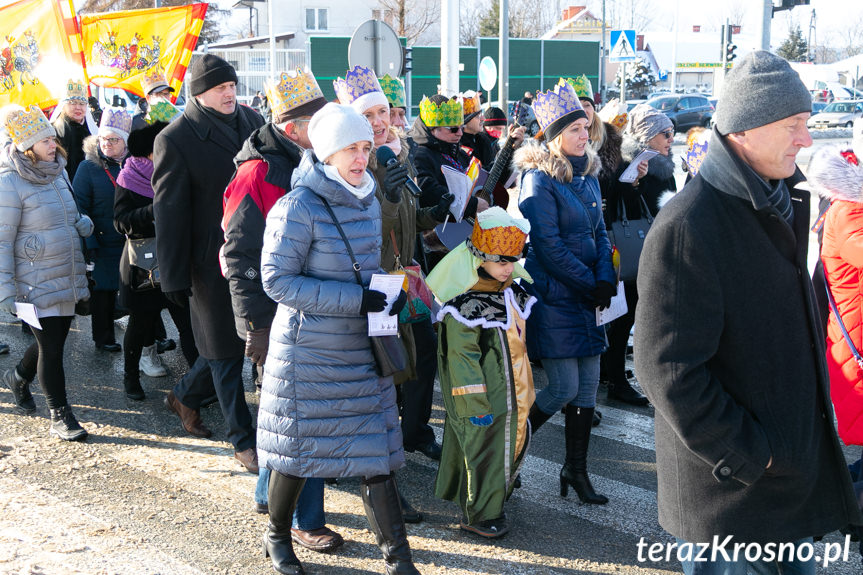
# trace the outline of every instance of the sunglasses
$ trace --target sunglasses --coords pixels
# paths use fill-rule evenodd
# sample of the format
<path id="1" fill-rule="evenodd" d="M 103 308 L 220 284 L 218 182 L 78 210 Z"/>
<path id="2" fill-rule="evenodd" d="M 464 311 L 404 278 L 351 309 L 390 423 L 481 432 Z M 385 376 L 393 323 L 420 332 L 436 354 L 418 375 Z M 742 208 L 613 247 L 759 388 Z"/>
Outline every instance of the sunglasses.
<path id="1" fill-rule="evenodd" d="M 451 127 L 443 127 L 440 129 L 447 130 L 451 133 L 455 134 L 460 132 L 463 130 L 462 126 L 455 126 Z"/>
<path id="2" fill-rule="evenodd" d="M 674 131 L 673 129 L 670 129 L 660 132 L 663 135 L 668 139 L 673 139 L 674 137 Z"/>

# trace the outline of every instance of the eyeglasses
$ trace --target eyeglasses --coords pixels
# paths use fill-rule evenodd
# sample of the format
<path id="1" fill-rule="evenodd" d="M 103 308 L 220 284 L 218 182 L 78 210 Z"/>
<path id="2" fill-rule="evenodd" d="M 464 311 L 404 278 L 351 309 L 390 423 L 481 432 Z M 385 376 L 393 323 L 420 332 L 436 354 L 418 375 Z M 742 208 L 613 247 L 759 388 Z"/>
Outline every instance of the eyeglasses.
<path id="1" fill-rule="evenodd" d="M 111 145 L 115 145 L 123 141 L 122 140 L 121 138 L 100 138 L 101 140 L 102 141 L 107 143 Z"/>
<path id="2" fill-rule="evenodd" d="M 451 127 L 443 127 L 442 129 L 448 130 L 451 133 L 455 134 L 460 132 L 464 130 L 462 126 L 453 126 Z"/>
<path id="3" fill-rule="evenodd" d="M 663 135 L 668 139 L 673 139 L 674 137 L 674 131 L 673 129 L 670 129 L 660 132 Z"/>

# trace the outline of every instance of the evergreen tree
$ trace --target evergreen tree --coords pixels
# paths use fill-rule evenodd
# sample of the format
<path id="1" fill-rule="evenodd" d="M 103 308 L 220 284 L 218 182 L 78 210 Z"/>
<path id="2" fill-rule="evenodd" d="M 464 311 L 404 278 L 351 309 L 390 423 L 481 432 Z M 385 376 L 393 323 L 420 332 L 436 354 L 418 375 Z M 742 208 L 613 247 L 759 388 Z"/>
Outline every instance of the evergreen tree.
<path id="1" fill-rule="evenodd" d="M 479 25 L 479 37 L 498 37 L 500 32 L 500 4 L 499 0 L 492 0 L 490 10 L 480 18 Z"/>
<path id="2" fill-rule="evenodd" d="M 803 37 L 801 29 L 798 24 L 790 32 L 788 37 L 781 45 L 777 51 L 777 54 L 789 61 L 796 62 L 808 61 L 808 43 Z"/>
<path id="3" fill-rule="evenodd" d="M 651 88 L 657 83 L 656 75 L 652 72 L 646 61 L 642 58 L 638 57 L 635 62 L 626 64 L 626 86 L 627 98 L 638 98 L 643 97 L 650 92 Z M 620 86 L 620 74 L 615 75 L 615 85 L 619 92 Z"/>

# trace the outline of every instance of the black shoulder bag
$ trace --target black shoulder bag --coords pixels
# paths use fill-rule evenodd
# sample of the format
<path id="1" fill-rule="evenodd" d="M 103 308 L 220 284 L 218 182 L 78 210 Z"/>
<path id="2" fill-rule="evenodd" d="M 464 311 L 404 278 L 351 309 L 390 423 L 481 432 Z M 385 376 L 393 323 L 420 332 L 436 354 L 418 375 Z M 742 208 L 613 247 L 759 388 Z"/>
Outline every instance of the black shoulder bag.
<path id="1" fill-rule="evenodd" d="M 626 282 L 636 281 L 639 261 L 645 238 L 653 222 L 653 218 L 643 196 L 639 192 L 639 219 L 628 219 L 622 195 L 619 199 L 617 220 L 611 223 L 611 240 L 613 245 L 617 247 L 620 255 L 620 261 L 619 280 Z"/>

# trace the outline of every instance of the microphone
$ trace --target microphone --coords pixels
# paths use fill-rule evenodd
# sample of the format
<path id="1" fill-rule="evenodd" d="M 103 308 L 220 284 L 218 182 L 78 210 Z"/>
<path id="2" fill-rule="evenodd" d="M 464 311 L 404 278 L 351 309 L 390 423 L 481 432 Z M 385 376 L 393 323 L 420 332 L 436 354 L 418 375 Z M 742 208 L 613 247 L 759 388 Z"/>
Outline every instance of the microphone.
<path id="1" fill-rule="evenodd" d="M 387 146 L 381 146 L 376 149 L 375 153 L 378 162 L 387 167 L 394 165 L 399 163 L 395 153 Z M 404 184 L 414 197 L 419 197 L 422 195 L 422 191 L 412 179 L 408 177 Z"/>

